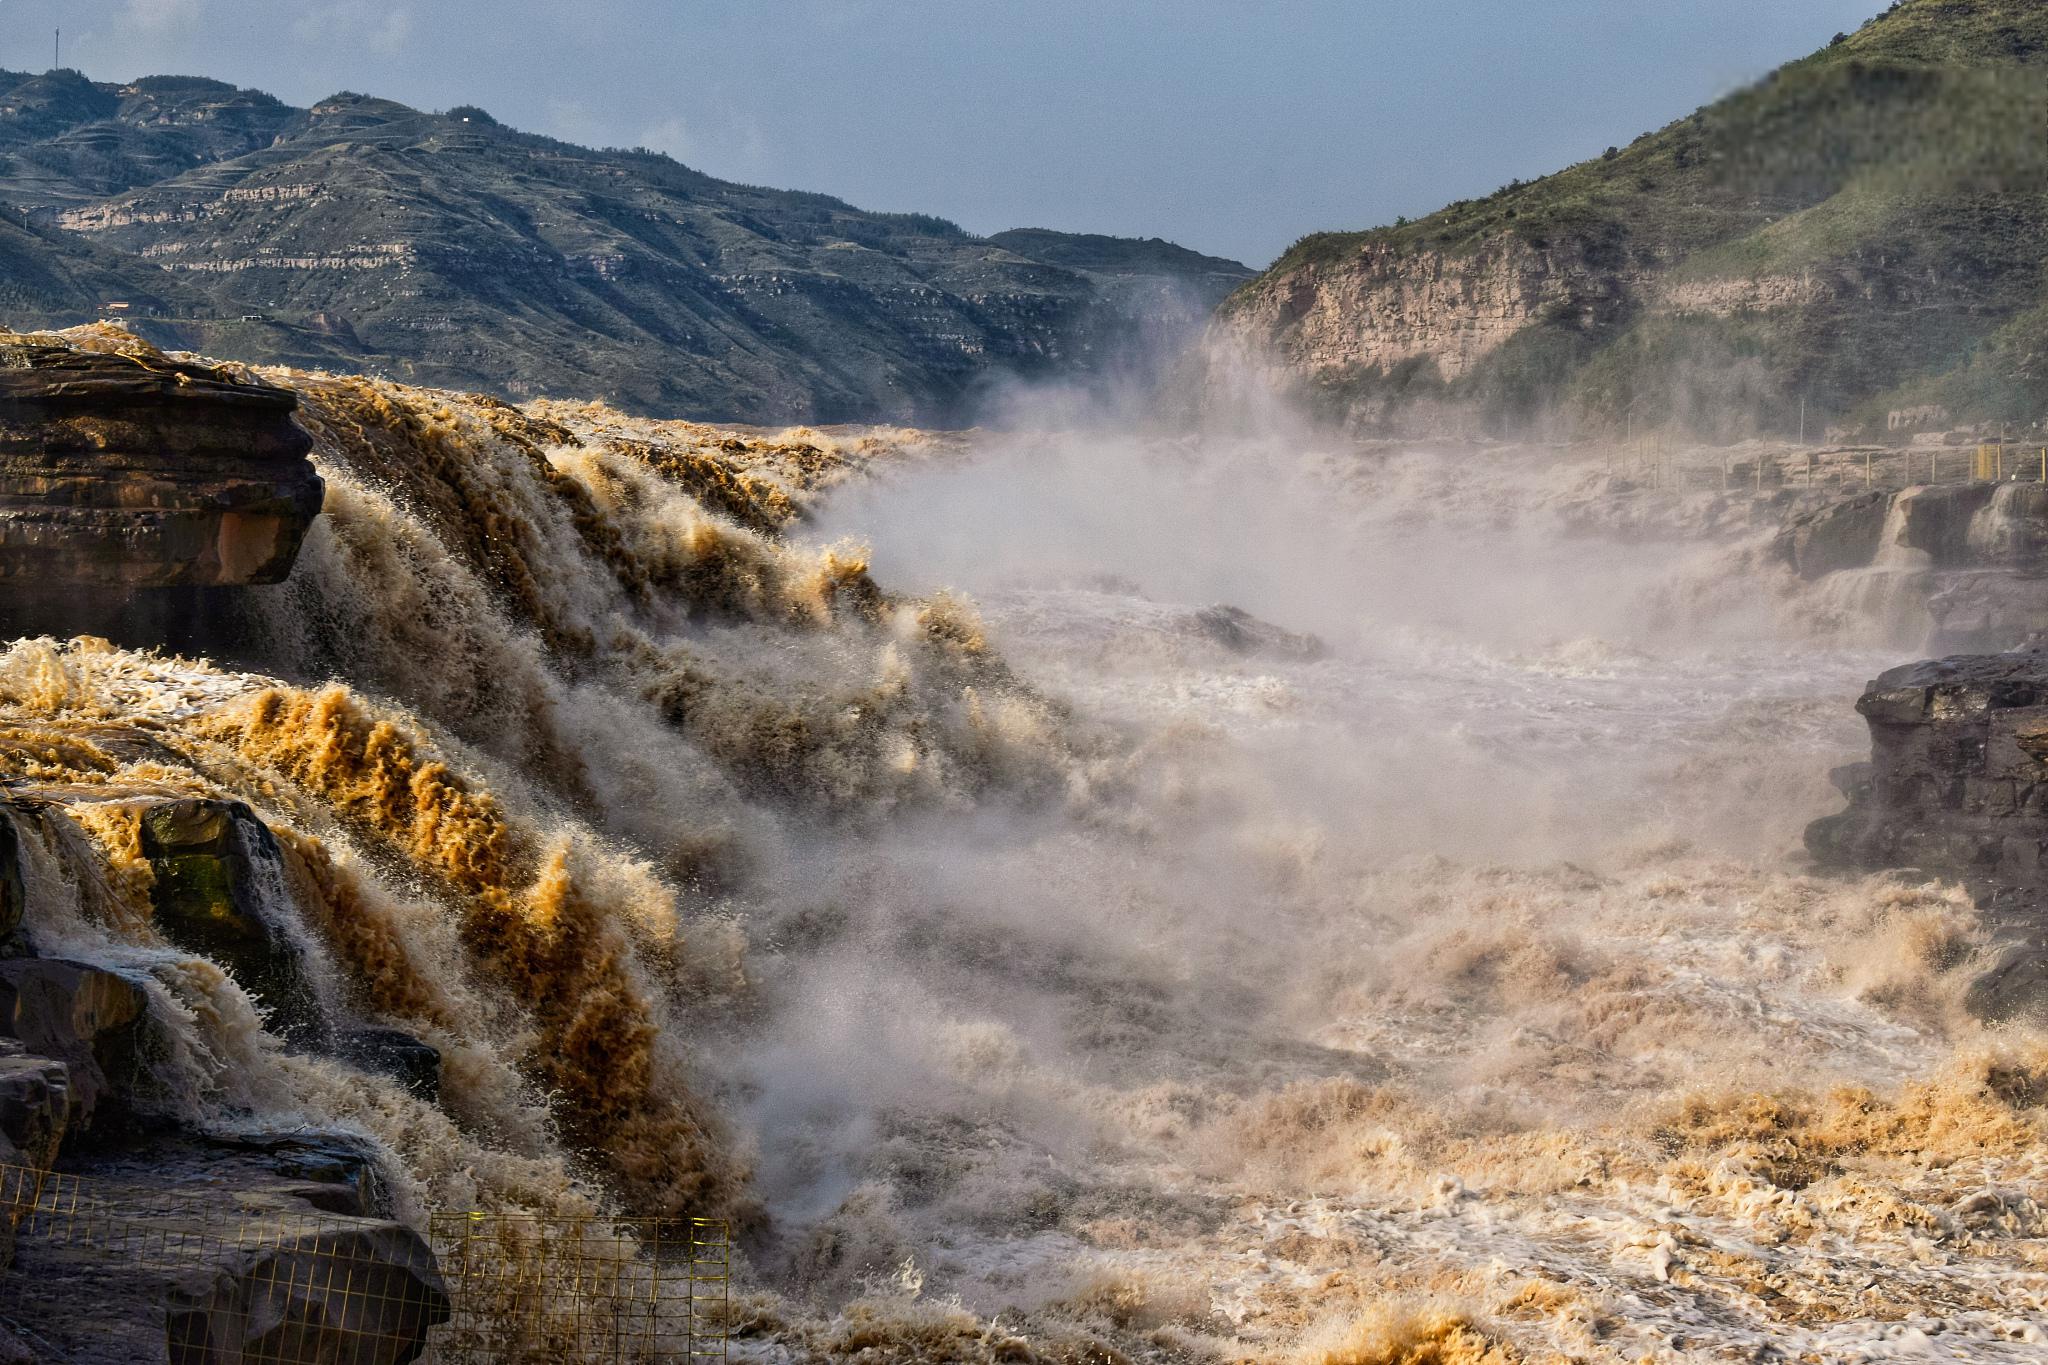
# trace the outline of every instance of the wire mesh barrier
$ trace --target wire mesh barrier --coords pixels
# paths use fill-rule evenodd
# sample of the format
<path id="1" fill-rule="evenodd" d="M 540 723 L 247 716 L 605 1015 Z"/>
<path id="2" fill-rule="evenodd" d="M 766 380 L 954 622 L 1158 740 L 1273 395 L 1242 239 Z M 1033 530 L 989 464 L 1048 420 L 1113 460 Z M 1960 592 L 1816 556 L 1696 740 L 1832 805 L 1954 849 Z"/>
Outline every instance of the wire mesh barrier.
<path id="1" fill-rule="evenodd" d="M 434 1217 L 432 1234 L 454 1312 L 424 1359 L 437 1365 L 468 1365 L 472 1362 L 678 1362 L 725 1358 L 730 1250 L 728 1226 L 714 1220 L 661 1219 L 571 1221 L 460 1214 Z"/>
<path id="2" fill-rule="evenodd" d="M 0 1245 L 12 1234 L 13 1264 L 0 1275 L 0 1326 L 37 1359 L 112 1361 L 167 1360 L 175 1365 L 397 1365 L 416 1360 L 433 1365 L 679 1365 L 726 1357 L 730 1239 L 728 1225 L 717 1220 L 604 1218 L 558 1219 L 476 1213 L 434 1216 L 426 1238 L 396 1222 L 318 1211 L 276 1193 L 198 1194 L 0 1166 Z"/>

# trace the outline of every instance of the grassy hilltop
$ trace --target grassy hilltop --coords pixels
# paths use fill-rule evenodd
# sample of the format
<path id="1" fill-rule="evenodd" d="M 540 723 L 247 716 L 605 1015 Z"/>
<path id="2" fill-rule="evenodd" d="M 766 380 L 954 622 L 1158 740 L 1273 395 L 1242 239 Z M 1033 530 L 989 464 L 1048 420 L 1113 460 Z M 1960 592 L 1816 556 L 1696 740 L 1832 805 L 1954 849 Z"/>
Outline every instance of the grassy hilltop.
<path id="1" fill-rule="evenodd" d="M 1557 411 L 1594 424 L 1634 417 L 1729 433 L 1789 428 L 1802 400 L 1827 420 L 1880 429 L 1891 407 L 1942 403 L 1960 420 L 2036 422 L 2048 411 L 2048 7 L 2029 0 L 1905 0 L 1852 34 L 1691 115 L 1558 173 L 1389 228 L 1308 236 L 1222 306 L 1226 324 L 1266 332 L 1326 408 L 1396 414 L 1420 400 L 1457 407 L 1499 427 Z M 1475 365 L 1448 376 L 1419 356 L 1400 364 L 1324 364 L 1302 344 L 1304 305 L 1275 305 L 1401 258 L 1438 257 L 1450 272 L 1490 254 L 1540 284 L 1524 326 Z"/>

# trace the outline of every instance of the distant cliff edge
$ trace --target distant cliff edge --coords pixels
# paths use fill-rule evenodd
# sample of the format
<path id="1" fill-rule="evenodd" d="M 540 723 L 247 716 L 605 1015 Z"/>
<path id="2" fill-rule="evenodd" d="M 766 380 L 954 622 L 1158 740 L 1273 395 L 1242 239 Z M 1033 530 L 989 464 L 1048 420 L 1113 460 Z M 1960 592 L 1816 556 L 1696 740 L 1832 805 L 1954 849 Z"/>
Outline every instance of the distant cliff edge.
<path id="1" fill-rule="evenodd" d="M 1223 304 L 1207 338 L 1210 363 L 1273 378 L 1353 429 L 1386 431 L 1643 430 L 1656 425 L 1723 439 L 1759 434 L 1873 433 L 1934 422 L 2033 424 L 2048 410 L 2048 203 L 2042 67 L 2048 64 L 2048 9 L 2020 0 L 1905 0 L 1858 31 L 1673 124 L 1559 173 L 1388 228 L 1308 236 Z"/>

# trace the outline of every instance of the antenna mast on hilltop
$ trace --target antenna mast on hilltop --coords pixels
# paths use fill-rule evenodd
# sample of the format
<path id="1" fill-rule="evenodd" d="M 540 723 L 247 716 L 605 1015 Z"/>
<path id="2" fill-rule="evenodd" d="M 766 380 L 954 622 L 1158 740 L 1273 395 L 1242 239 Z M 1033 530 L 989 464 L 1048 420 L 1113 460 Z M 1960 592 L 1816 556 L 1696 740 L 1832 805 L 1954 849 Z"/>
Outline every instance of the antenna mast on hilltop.
<path id="1" fill-rule="evenodd" d="M 53 41 L 53 71 L 61 68 L 61 26 L 55 30 Z"/>

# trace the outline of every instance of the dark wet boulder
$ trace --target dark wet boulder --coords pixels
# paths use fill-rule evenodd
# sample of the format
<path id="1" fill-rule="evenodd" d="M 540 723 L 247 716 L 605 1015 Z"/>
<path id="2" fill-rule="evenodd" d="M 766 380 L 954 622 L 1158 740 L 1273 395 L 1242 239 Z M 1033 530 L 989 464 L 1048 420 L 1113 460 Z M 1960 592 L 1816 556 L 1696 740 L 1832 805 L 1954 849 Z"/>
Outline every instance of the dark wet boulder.
<path id="1" fill-rule="evenodd" d="M 1978 1017 L 1995 1022 L 2005 1022 L 2037 1014 L 2048 1001 L 2048 945 L 2038 941 L 2022 941 L 2005 944 L 1993 964 L 1973 981 L 1966 996 L 1966 1007 Z"/>
<path id="2" fill-rule="evenodd" d="M 366 1070 L 391 1077 L 412 1094 L 431 1103 L 438 1101 L 442 1055 L 438 1049 L 401 1030 L 381 1027 L 367 1027 L 343 1031 L 338 1040 L 338 1052 Z"/>
<path id="3" fill-rule="evenodd" d="M 142 821 L 142 847 L 156 877 L 151 895 L 156 927 L 171 942 L 217 961 L 253 999 L 270 1011 L 272 1031 L 298 1046 L 318 1046 L 327 1042 L 329 1023 L 322 1012 L 303 951 L 286 924 L 280 853 L 273 835 L 245 804 L 196 798 L 160 802 L 147 808 Z"/>
<path id="4" fill-rule="evenodd" d="M 1995 966 L 1974 985 L 1971 1007 L 1990 1018 L 2048 1011 L 2048 650 L 2030 649 L 2001 654 L 1956 656 L 1892 669 L 1871 682 L 1856 705 L 1870 726 L 1871 762 L 1840 770 L 1848 808 L 1808 825 L 1806 845 L 1820 865 L 1852 870 L 1900 869 L 1961 882 L 1971 890 L 1993 932 L 2007 941 Z"/>
<path id="5" fill-rule="evenodd" d="M 26 899 L 21 834 L 14 821 L 9 803 L 0 802 L 0 940 L 11 938 L 20 928 L 25 910 Z"/>
<path id="6" fill-rule="evenodd" d="M 71 1110 L 69 1069 L 59 1060 L 30 1053 L 18 1042 L 0 1041 L 0 1164 L 18 1171 L 47 1169 L 55 1157 L 66 1134 Z M 0 1183 L 0 1197 L 9 1197 L 9 1191 Z"/>
<path id="7" fill-rule="evenodd" d="M 166 1315 L 166 1354 L 169 1365 L 245 1365 L 266 1361 L 334 1361 L 357 1365 L 404 1365 L 423 1353 L 429 1330 L 450 1317 L 450 1302 L 430 1249 L 418 1235 L 399 1225 L 386 1223 L 313 1229 L 271 1245 L 232 1253 L 221 1262 L 189 1275 L 170 1293 Z"/>
<path id="8" fill-rule="evenodd" d="M 0 1271 L 13 1262 L 16 1229 L 41 1188 L 43 1177 L 56 1158 L 66 1135 L 70 1109 L 68 1069 L 59 1061 L 25 1052 L 18 1043 L 0 1041 Z M 10 1358 L 0 1351 L 0 1365 Z"/>
<path id="9" fill-rule="evenodd" d="M 176 1132 L 141 1136 L 133 1145 L 60 1162 L 61 1198 L 44 1200 L 44 1213 L 19 1229 L 14 1270 L 0 1279 L 0 1322 L 36 1347 L 36 1357 L 79 1365 L 197 1365 L 201 1362 L 314 1361 L 371 1365 L 401 1365 L 420 1356 L 431 1328 L 449 1317 L 449 1299 L 429 1243 L 416 1230 L 390 1218 L 386 1202 L 360 1182 L 374 1162 L 364 1141 L 339 1134 L 307 1133 L 226 1142 Z"/>
<path id="10" fill-rule="evenodd" d="M 1225 604 L 1218 604 L 1196 611 L 1189 620 L 1189 625 L 1195 633 L 1234 653 L 1275 655 L 1302 660 L 1318 660 L 1327 653 L 1327 647 L 1319 637 L 1309 634 L 1291 632 L 1239 608 Z"/>
<path id="11" fill-rule="evenodd" d="M 1867 566 L 1875 558 L 1893 497 L 1889 492 L 1875 492 L 1852 497 L 1794 517 L 1778 535 L 1774 549 L 1802 578 L 1813 579 L 1834 571 Z"/>
<path id="12" fill-rule="evenodd" d="M 147 1038 L 147 995 L 141 986 L 120 975 L 83 963 L 57 959 L 24 958 L 0 962 L 0 1032 L 20 1041 L 29 1052 L 61 1062 L 67 1070 L 71 1128 L 83 1130 L 108 1108 L 122 1108 L 140 1091 Z"/>

